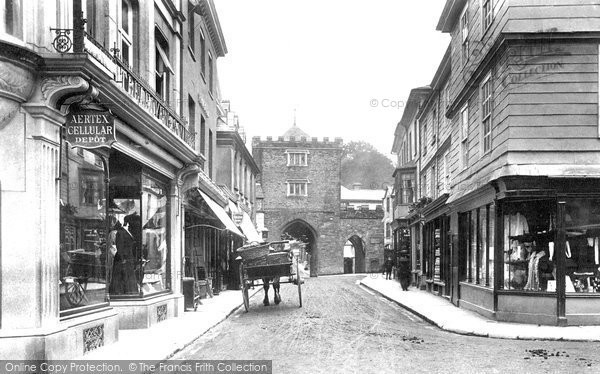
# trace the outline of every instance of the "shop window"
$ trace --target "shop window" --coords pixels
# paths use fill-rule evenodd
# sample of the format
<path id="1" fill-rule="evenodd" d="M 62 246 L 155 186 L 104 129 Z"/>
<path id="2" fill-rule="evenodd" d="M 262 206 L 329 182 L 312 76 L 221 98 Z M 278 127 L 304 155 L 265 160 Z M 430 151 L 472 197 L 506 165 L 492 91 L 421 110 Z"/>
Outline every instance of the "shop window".
<path id="1" fill-rule="evenodd" d="M 144 175 L 142 179 L 142 264 L 144 267 L 141 289 L 143 294 L 150 294 L 156 292 L 167 290 L 169 287 L 169 279 L 167 270 L 168 258 L 167 230 L 168 216 L 167 196 L 168 192 L 167 185 L 156 179 Z"/>
<path id="2" fill-rule="evenodd" d="M 494 257 L 494 221 L 495 209 L 494 205 L 490 204 L 459 215 L 459 278 L 466 281 L 488 287 L 493 287 Z"/>
<path id="3" fill-rule="evenodd" d="M 168 236 L 168 188 L 166 182 L 143 172 L 141 166 L 132 159 L 117 152 L 112 152 L 110 160 L 111 180 L 109 198 L 109 209 L 112 229 L 108 239 L 114 258 L 109 292 L 113 298 L 142 296 L 170 289 L 168 266 L 169 257 Z"/>
<path id="4" fill-rule="evenodd" d="M 589 293 L 600 293 L 600 199 L 568 199 L 565 210 L 565 221 L 566 241 L 565 245 L 566 261 L 566 292 Z"/>
<path id="5" fill-rule="evenodd" d="M 101 199 L 103 199 L 103 178 L 104 174 L 103 171 L 82 170 L 80 176 L 80 189 L 81 187 L 80 195 L 81 205 L 97 205 L 101 203 Z M 99 170 L 102 170 L 102 166 L 94 162 L 94 166 L 98 167 Z"/>
<path id="6" fill-rule="evenodd" d="M 469 281 L 473 283 L 478 283 L 478 252 L 479 254 L 478 245 L 478 216 L 479 210 L 477 209 L 472 211 L 470 215 L 470 239 L 469 262 L 469 275 Z"/>
<path id="7" fill-rule="evenodd" d="M 554 247 L 555 221 L 555 205 L 552 200 L 538 200 L 523 202 L 508 202 L 503 205 L 503 220 L 504 230 L 503 246 L 504 276 L 503 288 L 509 290 L 542 291 L 556 291 Z"/>
<path id="8" fill-rule="evenodd" d="M 99 155 L 79 148 L 74 149 L 66 142 L 61 149 L 62 156 L 60 190 L 60 269 L 59 300 L 61 312 L 72 311 L 106 303 L 107 263 L 107 253 L 106 244 L 107 228 L 104 185 L 105 171 L 102 163 L 95 162 Z M 81 157 L 75 154 L 81 153 Z"/>

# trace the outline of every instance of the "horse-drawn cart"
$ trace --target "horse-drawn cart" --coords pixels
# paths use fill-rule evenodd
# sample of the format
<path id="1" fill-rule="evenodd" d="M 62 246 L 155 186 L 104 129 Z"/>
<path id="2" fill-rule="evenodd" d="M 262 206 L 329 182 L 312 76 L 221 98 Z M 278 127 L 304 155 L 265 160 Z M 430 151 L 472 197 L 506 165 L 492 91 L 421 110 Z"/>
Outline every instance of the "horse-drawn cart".
<path id="1" fill-rule="evenodd" d="M 294 253 L 292 246 L 283 246 L 289 241 L 279 241 L 245 246 L 237 249 L 237 252 L 241 261 L 239 268 L 241 287 L 245 310 L 249 311 L 249 297 L 248 292 L 249 288 L 261 284 L 255 284 L 254 281 L 258 280 L 262 280 L 262 284 L 265 291 L 265 305 L 268 305 L 268 294 L 269 282 L 273 280 L 273 287 L 275 291 L 275 303 L 278 304 L 280 299 L 279 294 L 279 284 L 284 283 L 293 283 L 297 285 L 299 300 L 299 306 L 302 307 L 301 278 L 298 258 Z M 279 277 L 288 277 L 287 281 L 281 281 Z"/>

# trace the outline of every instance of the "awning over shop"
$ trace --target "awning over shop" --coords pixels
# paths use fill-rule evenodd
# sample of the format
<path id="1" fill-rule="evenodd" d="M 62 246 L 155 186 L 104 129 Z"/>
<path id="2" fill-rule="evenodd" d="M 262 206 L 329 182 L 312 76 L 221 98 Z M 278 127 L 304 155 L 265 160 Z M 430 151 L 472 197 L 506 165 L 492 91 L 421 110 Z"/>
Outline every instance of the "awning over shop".
<path id="1" fill-rule="evenodd" d="M 202 191 L 198 189 L 198 191 L 209 207 L 217 217 L 225 226 L 225 228 L 234 234 L 239 236 L 244 237 L 244 236 L 238 229 L 231 219 L 227 214 L 224 209 Z"/>
<path id="2" fill-rule="evenodd" d="M 262 242 L 263 240 L 260 234 L 259 235 L 251 220 L 250 216 L 246 213 L 244 211 L 243 216 L 243 218 L 240 226 L 242 230 L 246 236 L 249 242 Z"/>

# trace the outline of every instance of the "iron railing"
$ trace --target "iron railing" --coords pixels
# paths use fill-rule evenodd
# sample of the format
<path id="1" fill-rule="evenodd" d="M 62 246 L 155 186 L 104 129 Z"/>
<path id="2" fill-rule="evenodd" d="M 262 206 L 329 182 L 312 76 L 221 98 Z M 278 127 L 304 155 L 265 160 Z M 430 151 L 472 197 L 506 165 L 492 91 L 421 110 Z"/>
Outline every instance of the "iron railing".
<path id="1" fill-rule="evenodd" d="M 89 34 L 83 31 L 85 37 L 83 51 L 92 57 L 101 64 L 109 71 L 113 73 L 113 80 L 120 88 L 126 92 L 131 99 L 155 117 L 168 129 L 192 148 L 195 149 L 195 133 L 189 130 L 187 122 L 176 113 L 156 92 L 151 85 L 132 69 L 133 68 L 123 61 L 117 48 L 113 48 L 109 51 Z M 52 44 L 56 51 L 60 53 L 69 53 L 74 49 L 70 33 L 75 33 L 73 29 L 52 29 L 56 36 Z"/>

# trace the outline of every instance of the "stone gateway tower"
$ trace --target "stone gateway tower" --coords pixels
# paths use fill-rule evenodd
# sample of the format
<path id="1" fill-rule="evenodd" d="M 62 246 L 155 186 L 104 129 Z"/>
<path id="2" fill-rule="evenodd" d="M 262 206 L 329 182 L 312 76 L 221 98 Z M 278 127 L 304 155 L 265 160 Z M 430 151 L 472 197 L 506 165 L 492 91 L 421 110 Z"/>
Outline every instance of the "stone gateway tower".
<path id="1" fill-rule="evenodd" d="M 256 210 L 258 214 L 264 214 L 264 223 L 269 232 L 269 240 L 279 240 L 285 233 L 308 243 L 306 251 L 310 251 L 310 276 L 344 273 L 344 244 L 350 240 L 355 244 L 358 265 L 356 272 L 378 270 L 383 254 L 383 231 L 381 223 L 384 214 L 382 209 L 362 215 L 363 219 L 356 219 L 356 215 L 352 215 L 352 220 L 346 220 L 341 197 L 341 164 L 343 153 L 343 142 L 341 138 L 336 138 L 332 141 L 326 137 L 322 139 L 311 137 L 295 125 L 277 139 L 254 137 L 252 142 L 253 156 L 261 170 L 259 179 L 264 195 L 263 205 Z"/>

